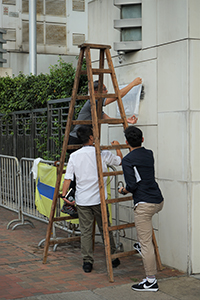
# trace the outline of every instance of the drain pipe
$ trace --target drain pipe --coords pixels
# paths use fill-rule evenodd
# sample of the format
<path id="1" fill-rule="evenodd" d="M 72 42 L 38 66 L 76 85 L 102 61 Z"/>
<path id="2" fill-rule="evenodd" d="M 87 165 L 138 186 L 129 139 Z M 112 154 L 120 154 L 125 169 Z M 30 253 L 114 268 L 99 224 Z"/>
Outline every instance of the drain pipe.
<path id="1" fill-rule="evenodd" d="M 35 75 L 37 75 L 37 41 L 36 22 L 36 6 L 37 0 L 29 0 L 29 73 Z"/>

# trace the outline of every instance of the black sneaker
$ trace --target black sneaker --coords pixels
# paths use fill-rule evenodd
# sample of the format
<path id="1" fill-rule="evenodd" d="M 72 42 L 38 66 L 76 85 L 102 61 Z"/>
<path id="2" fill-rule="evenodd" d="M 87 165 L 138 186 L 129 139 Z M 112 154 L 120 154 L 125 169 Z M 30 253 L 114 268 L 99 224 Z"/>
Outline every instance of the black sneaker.
<path id="1" fill-rule="evenodd" d="M 120 265 L 120 261 L 117 257 L 116 259 L 112 260 L 112 267 L 115 268 L 119 266 Z"/>
<path id="2" fill-rule="evenodd" d="M 83 268 L 84 272 L 88 273 L 92 271 L 93 267 L 93 264 L 89 262 L 84 262 L 83 264 Z"/>
<path id="3" fill-rule="evenodd" d="M 153 283 L 148 282 L 147 279 L 144 279 L 143 281 L 138 284 L 132 285 L 132 289 L 136 291 L 151 291 L 155 292 L 159 290 L 156 278 L 153 282 Z"/>
<path id="4" fill-rule="evenodd" d="M 77 210 L 75 206 L 71 206 L 66 203 L 64 203 L 62 208 L 61 211 L 62 212 L 68 214 L 73 217 L 76 218 L 78 218 L 78 215 Z"/>
<path id="5" fill-rule="evenodd" d="M 137 243 L 134 243 L 133 248 L 134 246 L 134 249 L 138 251 L 138 253 L 142 256 L 141 250 L 141 246 L 139 242 L 135 242 Z"/>

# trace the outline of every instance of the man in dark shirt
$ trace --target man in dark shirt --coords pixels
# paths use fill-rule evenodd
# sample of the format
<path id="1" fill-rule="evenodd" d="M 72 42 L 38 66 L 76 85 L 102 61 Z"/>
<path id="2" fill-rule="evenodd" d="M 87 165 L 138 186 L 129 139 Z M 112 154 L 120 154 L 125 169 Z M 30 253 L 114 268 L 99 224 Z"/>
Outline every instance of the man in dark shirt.
<path id="1" fill-rule="evenodd" d="M 77 120 L 90 120 L 92 119 L 91 110 L 90 100 L 87 100 L 86 102 L 79 113 Z M 142 78 L 138 77 L 131 82 L 126 86 L 120 90 L 120 95 L 122 99 L 133 87 L 138 85 L 142 83 Z M 82 125 L 76 125 L 72 131 L 70 132 L 69 139 L 69 145 L 78 144 L 82 142 L 78 139 L 77 134 L 77 129 Z M 102 106 L 106 106 L 112 103 L 118 99 L 114 97 L 112 98 L 104 98 L 102 104 Z M 131 117 L 127 118 L 127 122 L 131 124 L 135 124 L 137 121 L 137 119 L 135 115 Z M 97 80 L 93 82 L 94 86 L 94 93 L 98 93 L 98 80 Z M 108 119 L 110 118 L 107 114 L 102 111 L 102 119 Z M 105 95 L 106 97 L 107 91 L 108 93 L 107 89 L 104 84 L 103 87 L 103 91 L 102 91 Z M 68 150 L 68 153 L 70 154 L 75 150 Z M 97 101 L 96 99 L 96 103 L 97 105 Z"/>
<path id="2" fill-rule="evenodd" d="M 125 131 L 126 142 L 130 148 L 130 152 L 122 159 L 122 167 L 126 184 L 126 188 L 120 187 L 119 192 L 123 194 L 132 193 L 134 201 L 134 214 L 138 240 L 141 246 L 142 257 L 146 275 L 146 278 L 140 283 L 132 286 L 132 290 L 143 291 L 158 291 L 158 285 L 155 277 L 156 271 L 156 261 L 152 237 L 152 219 L 153 215 L 161 210 L 163 206 L 164 200 L 158 185 L 155 180 L 154 167 L 154 161 L 153 152 L 141 146 L 144 140 L 142 132 L 140 129 L 134 126 L 129 126 Z"/>

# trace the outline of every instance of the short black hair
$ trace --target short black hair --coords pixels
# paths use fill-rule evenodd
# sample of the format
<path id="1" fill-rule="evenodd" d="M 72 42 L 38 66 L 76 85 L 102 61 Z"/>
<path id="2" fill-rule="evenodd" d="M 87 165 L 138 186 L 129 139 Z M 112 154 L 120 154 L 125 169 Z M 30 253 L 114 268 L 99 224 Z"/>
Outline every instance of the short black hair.
<path id="1" fill-rule="evenodd" d="M 141 146 L 142 142 L 143 135 L 142 131 L 138 128 L 134 126 L 130 126 L 126 128 L 124 132 L 125 134 L 126 140 L 127 140 L 129 145 L 132 147 L 137 147 Z"/>
<path id="2" fill-rule="evenodd" d="M 97 80 L 93 82 L 94 90 L 97 91 L 98 89 L 98 87 L 99 81 Z"/>
<path id="3" fill-rule="evenodd" d="M 93 137 L 93 132 L 91 127 L 89 126 L 84 125 L 86 126 L 81 126 L 77 129 L 76 133 L 77 131 L 77 135 L 79 139 L 80 139 L 83 144 L 85 144 L 89 141 L 91 134 Z"/>
<path id="4" fill-rule="evenodd" d="M 99 84 L 99 80 L 97 80 L 93 82 L 94 90 L 95 91 L 99 90 L 98 89 Z M 105 85 L 103 83 L 102 89 L 104 90 Z"/>

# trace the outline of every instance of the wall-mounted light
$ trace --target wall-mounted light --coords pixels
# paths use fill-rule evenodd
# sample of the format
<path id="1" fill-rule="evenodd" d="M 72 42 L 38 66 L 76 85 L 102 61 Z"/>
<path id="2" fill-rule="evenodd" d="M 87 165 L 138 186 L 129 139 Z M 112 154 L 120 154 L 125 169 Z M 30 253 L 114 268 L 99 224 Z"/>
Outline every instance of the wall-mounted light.
<path id="1" fill-rule="evenodd" d="M 118 52 L 117 50 L 119 62 L 121 64 L 122 63 L 124 58 L 122 57 L 125 55 L 125 51 L 119 50 Z"/>

